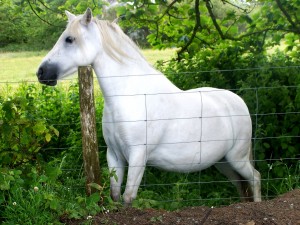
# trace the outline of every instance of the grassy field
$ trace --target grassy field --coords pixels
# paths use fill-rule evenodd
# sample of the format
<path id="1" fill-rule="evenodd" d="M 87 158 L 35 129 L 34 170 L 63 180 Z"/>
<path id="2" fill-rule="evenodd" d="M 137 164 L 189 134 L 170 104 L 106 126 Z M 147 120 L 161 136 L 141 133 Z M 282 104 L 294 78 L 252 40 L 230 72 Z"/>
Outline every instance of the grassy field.
<path id="1" fill-rule="evenodd" d="M 16 82 L 17 83 L 23 81 L 30 81 L 35 82 L 37 81 L 35 73 L 42 59 L 47 53 L 49 51 L 27 52 L 3 52 L 2 53 L 0 49 L 0 83 L 12 83 Z M 165 61 L 171 59 L 175 55 L 176 49 L 156 50 L 147 49 L 142 51 L 144 55 L 150 64 L 154 65 L 159 60 Z M 268 50 L 268 53 L 271 54 L 275 52 L 275 47 Z"/>
<path id="2" fill-rule="evenodd" d="M 35 74 L 38 67 L 42 59 L 47 53 L 47 51 L 41 51 L 37 52 L 0 52 L 0 83 L 11 83 L 25 81 L 33 81 L 33 82 L 37 81 Z M 142 50 L 142 51 L 146 58 L 150 63 L 150 64 L 154 65 L 156 61 L 161 60 L 168 60 L 175 55 L 175 50 L 171 49 L 161 51 L 157 50 Z"/>

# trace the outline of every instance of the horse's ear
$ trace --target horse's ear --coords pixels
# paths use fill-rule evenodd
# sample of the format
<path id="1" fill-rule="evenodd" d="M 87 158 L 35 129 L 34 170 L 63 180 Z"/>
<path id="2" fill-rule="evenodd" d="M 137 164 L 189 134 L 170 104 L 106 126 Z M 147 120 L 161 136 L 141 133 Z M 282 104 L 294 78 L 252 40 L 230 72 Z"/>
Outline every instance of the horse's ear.
<path id="1" fill-rule="evenodd" d="M 75 15 L 66 10 L 65 11 L 65 12 L 68 18 L 68 21 L 69 23 L 73 21 L 76 17 Z"/>
<path id="2" fill-rule="evenodd" d="M 86 12 L 85 13 L 82 18 L 82 23 L 86 25 L 88 25 L 92 20 L 92 16 L 93 18 L 92 13 L 92 12 L 90 8 L 87 8 Z"/>

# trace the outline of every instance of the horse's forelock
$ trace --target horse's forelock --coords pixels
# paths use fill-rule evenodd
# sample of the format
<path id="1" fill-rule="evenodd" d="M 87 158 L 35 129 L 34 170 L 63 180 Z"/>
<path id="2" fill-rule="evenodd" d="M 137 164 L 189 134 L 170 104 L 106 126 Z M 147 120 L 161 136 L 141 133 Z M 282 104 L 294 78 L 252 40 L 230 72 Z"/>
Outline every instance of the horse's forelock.
<path id="1" fill-rule="evenodd" d="M 75 19 L 67 24 L 66 30 L 64 30 L 68 33 L 66 34 L 69 35 L 75 38 L 78 46 L 83 52 L 84 55 L 88 54 L 87 49 L 85 47 L 84 42 L 82 36 L 82 32 L 80 28 L 81 26 L 85 26 L 81 24 L 82 14 Z"/>
<path id="2" fill-rule="evenodd" d="M 66 30 L 69 34 L 73 36 L 77 39 L 79 39 L 79 45 L 81 42 L 81 35 L 80 24 L 80 20 L 79 18 L 72 21 L 73 22 L 68 23 Z"/>

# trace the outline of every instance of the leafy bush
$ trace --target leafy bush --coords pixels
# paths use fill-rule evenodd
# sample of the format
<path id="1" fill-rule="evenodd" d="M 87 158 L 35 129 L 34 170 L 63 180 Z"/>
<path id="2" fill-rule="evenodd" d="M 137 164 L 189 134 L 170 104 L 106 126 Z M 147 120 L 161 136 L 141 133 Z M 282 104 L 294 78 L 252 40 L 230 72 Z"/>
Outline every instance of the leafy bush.
<path id="1" fill-rule="evenodd" d="M 101 200 L 100 196 L 105 190 L 108 197 L 107 188 L 89 197 L 85 196 L 85 181 L 82 170 L 81 145 L 81 130 L 80 126 L 78 84 L 70 84 L 68 88 L 64 87 L 55 88 L 25 83 L 17 87 L 7 87 L 0 95 L 0 172 L 0 219 L 4 218 L 4 224 L 19 224 L 25 221 L 29 224 L 44 224 L 58 221 L 59 216 L 65 215 L 69 217 L 78 218 L 105 210 L 99 203 L 110 200 L 106 198 Z M 102 107 L 98 107 L 97 115 L 102 114 Z M 107 180 L 108 173 L 104 173 L 103 178 Z M 97 97 L 98 101 L 102 101 L 101 96 Z"/>
<path id="2" fill-rule="evenodd" d="M 27 188 L 21 185 L 13 185 L 8 193 L 6 191 L 6 201 L 2 203 L 1 217 L 6 219 L 2 224 L 45 224 L 52 223 L 59 224 L 59 218 L 63 216 L 67 216 L 70 218 L 80 218 L 85 217 L 88 215 L 92 216 L 100 212 L 105 212 L 107 209 L 100 205 L 102 192 L 95 193 L 90 196 L 85 196 L 84 191 L 77 191 L 71 187 L 69 187 L 68 178 L 63 183 L 60 178 L 63 173 L 60 167 L 51 164 L 44 167 L 45 171 L 43 173 L 39 172 L 34 168 L 27 175 L 26 180 L 28 184 Z"/>
<path id="3" fill-rule="evenodd" d="M 59 136 L 59 132 L 52 125 L 48 125 L 46 119 L 41 117 L 35 118 L 34 119 L 33 114 L 37 109 L 35 103 L 34 105 L 31 98 L 28 94 L 26 97 L 18 96 L 8 100 L 0 102 L 1 108 L 1 119 L 0 134 L 1 142 L 0 146 L 1 150 L 0 155 L 1 161 L 1 165 L 14 168 L 21 164 L 31 163 L 38 159 L 41 148 L 51 141 L 53 136 Z"/>

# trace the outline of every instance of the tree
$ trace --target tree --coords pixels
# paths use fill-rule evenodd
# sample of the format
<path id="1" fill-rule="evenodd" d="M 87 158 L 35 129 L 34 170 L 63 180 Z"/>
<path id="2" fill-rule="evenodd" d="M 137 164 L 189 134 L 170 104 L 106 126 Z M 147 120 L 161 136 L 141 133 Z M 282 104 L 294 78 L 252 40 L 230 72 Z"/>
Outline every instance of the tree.
<path id="1" fill-rule="evenodd" d="M 66 21 L 65 10 L 69 10 L 76 14 L 80 14 L 85 11 L 87 7 L 91 7 L 95 15 L 102 13 L 103 4 L 108 4 L 104 1 L 100 0 L 77 1 L 73 0 L 56 0 L 52 1 L 48 0 L 4 0 L 0 2 L 0 47 L 12 44 L 23 44 L 28 47 L 25 49 L 48 49 L 53 46 L 58 37 L 65 28 Z"/>
<path id="2" fill-rule="evenodd" d="M 1 47 L 9 43 L 21 43 L 27 40 L 27 33 L 23 28 L 25 25 L 25 21 L 22 17 L 18 12 L 20 10 L 18 4 L 13 4 L 12 1 L 8 0 L 2 0 L 4 1 L 0 1 L 0 31 L 1 29 L 0 36 L 0 47 Z"/>
<path id="3" fill-rule="evenodd" d="M 65 1 L 59 0 L 52 1 L 46 0 L 4 0 L 0 2 L 1 7 L 0 14 L 0 27 L 2 31 L 0 35 L 0 42 L 2 46 L 11 43 L 41 43 L 39 47 L 43 46 L 47 48 L 52 45 L 65 26 L 65 19 L 64 10 L 68 10 L 76 14 L 80 14 L 88 7 L 92 8 L 94 15 L 103 15 L 102 10 L 109 5 L 115 10 L 118 17 L 122 19 L 120 23 L 124 28 L 145 28 L 150 31 L 147 40 L 153 46 L 160 49 L 171 47 L 179 47 L 178 59 L 184 58 L 186 52 L 190 58 L 200 49 L 206 48 L 215 49 L 221 43 L 241 43 L 248 48 L 253 48 L 258 51 L 262 51 L 268 47 L 278 44 L 288 35 L 292 34 L 291 38 L 297 41 L 300 30 L 298 15 L 300 8 L 299 0 L 286 1 L 282 0 L 169 0 L 153 0 L 133 1 L 123 0 L 115 1 L 95 0 L 81 1 L 69 0 Z M 290 51 L 296 43 L 288 42 Z"/>
<path id="4" fill-rule="evenodd" d="M 300 10 L 299 0 L 288 1 L 278 0 L 274 1 L 270 0 L 251 1 L 223 0 L 175 0 L 171 1 L 163 0 L 146 0 L 142 1 L 134 1 L 133 4 L 125 4 L 118 8 L 118 15 L 123 18 L 123 25 L 140 27 L 147 25 L 152 32 L 148 37 L 148 41 L 156 48 L 160 48 L 175 47 L 179 48 L 178 55 L 178 59 L 183 58 L 184 53 L 187 52 L 191 58 L 199 49 L 208 48 L 212 49 L 217 48 L 220 43 L 246 43 L 246 49 L 253 48 L 257 51 L 263 51 L 269 46 L 279 44 L 286 34 L 290 34 L 299 35 L 300 29 L 299 21 L 297 15 Z M 123 3 L 128 1 L 122 0 Z"/>

